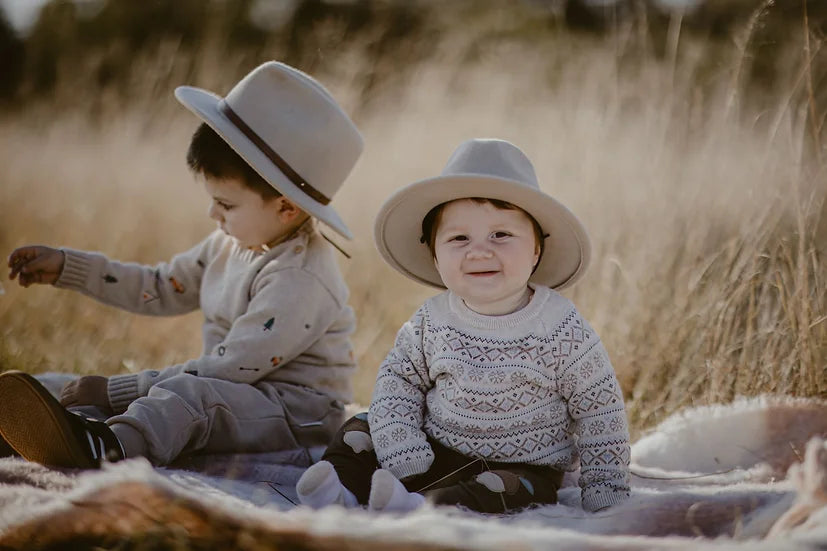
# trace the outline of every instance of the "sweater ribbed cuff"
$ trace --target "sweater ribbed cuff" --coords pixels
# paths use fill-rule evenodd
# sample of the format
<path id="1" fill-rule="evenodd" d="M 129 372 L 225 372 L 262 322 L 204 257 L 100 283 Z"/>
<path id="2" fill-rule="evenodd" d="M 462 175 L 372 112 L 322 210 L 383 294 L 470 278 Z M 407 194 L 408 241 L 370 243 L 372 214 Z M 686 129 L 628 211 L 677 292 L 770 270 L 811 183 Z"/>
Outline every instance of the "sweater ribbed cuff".
<path id="1" fill-rule="evenodd" d="M 402 480 L 408 477 L 426 473 L 433 463 L 433 456 L 424 458 L 411 460 L 402 464 L 396 465 L 387 469 L 399 479 Z"/>
<path id="2" fill-rule="evenodd" d="M 586 489 L 583 493 L 581 500 L 583 509 L 590 512 L 594 512 L 606 507 L 614 506 L 630 497 L 630 490 L 603 491 L 599 493 Z"/>
<path id="3" fill-rule="evenodd" d="M 64 254 L 64 265 L 61 273 L 54 285 L 59 288 L 78 289 L 84 288 L 90 268 L 91 264 L 87 256 L 79 252 L 68 249 L 60 249 Z"/>
<path id="4" fill-rule="evenodd" d="M 116 415 L 122 413 L 128 408 L 129 404 L 139 397 L 138 384 L 138 378 L 137 374 L 129 374 L 125 375 L 117 375 L 109 377 L 108 386 L 108 393 L 111 408 Z"/>

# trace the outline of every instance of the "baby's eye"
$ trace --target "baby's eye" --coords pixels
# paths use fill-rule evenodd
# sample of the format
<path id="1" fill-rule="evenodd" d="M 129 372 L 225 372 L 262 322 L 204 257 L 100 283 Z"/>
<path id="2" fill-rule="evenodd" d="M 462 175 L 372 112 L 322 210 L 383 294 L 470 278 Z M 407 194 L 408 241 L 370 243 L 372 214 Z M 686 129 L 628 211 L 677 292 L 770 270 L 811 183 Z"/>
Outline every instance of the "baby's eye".
<path id="1" fill-rule="evenodd" d="M 218 206 L 222 209 L 227 211 L 232 209 L 233 205 L 228 204 L 221 201 L 216 201 L 216 205 Z"/>
<path id="2" fill-rule="evenodd" d="M 464 235 L 456 235 L 449 239 L 449 241 L 454 241 L 463 242 L 468 240 L 468 237 Z"/>
<path id="3" fill-rule="evenodd" d="M 500 239 L 512 236 L 509 232 L 501 231 L 497 231 L 492 234 L 492 236 L 496 239 Z"/>

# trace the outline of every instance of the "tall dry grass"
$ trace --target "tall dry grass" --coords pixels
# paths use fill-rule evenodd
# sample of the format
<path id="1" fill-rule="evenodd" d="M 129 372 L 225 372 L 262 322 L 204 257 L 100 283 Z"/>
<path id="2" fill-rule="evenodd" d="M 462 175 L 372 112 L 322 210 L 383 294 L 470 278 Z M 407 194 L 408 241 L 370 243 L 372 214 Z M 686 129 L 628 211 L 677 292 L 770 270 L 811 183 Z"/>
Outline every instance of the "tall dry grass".
<path id="1" fill-rule="evenodd" d="M 719 58 L 711 71 L 705 43 L 683 42 L 676 24 L 666 57 L 647 55 L 631 27 L 604 39 L 571 35 L 548 36 L 530 44 L 505 40 L 478 50 L 473 61 L 451 53 L 469 51 L 445 40 L 441 54 L 412 74 L 403 86 L 375 99 L 364 109 L 355 82 L 359 59 L 320 77 L 355 116 L 366 137 L 366 153 L 334 203 L 352 227 L 357 240 L 345 246 L 354 258 L 342 262 L 360 324 L 354 339 L 361 367 L 356 383 L 357 401 L 368 402 L 375 372 L 400 326 L 431 291 L 407 281 L 382 263 L 372 245 L 372 218 L 384 198 L 399 186 L 438 173 L 456 145 L 471 136 L 495 136 L 515 141 L 534 162 L 543 188 L 563 201 L 584 220 L 593 241 L 594 261 L 585 278 L 565 294 L 573 299 L 604 340 L 625 391 L 632 425 L 637 432 L 683 406 L 731 400 L 735 395 L 770 392 L 827 396 L 827 273 L 824 222 L 825 172 L 812 150 L 806 105 L 791 100 L 809 85 L 803 54 L 791 56 L 789 85 L 775 99 L 772 109 L 752 113 L 743 98 L 739 78 L 746 47 L 715 51 Z M 0 250 L 5 254 L 23 243 L 41 243 L 99 250 L 120 259 L 154 263 L 190 246 L 211 229 L 205 195 L 185 169 L 184 152 L 196 121 L 171 99 L 171 89 L 166 96 L 109 110 L 93 121 L 43 103 L 0 119 Z M 199 315 L 149 320 L 100 306 L 79 295 L 49 288 L 20 289 L 3 281 L 7 293 L 0 298 L 0 359 L 6 367 L 108 374 L 169 365 L 200 353 Z M 219 86 L 221 63 L 211 62 L 198 81 L 223 93 L 229 85 Z M 168 58 L 149 62 L 148 71 L 170 70 Z M 703 69 L 706 86 L 696 86 Z M 627 53 L 638 47 L 633 63 Z"/>

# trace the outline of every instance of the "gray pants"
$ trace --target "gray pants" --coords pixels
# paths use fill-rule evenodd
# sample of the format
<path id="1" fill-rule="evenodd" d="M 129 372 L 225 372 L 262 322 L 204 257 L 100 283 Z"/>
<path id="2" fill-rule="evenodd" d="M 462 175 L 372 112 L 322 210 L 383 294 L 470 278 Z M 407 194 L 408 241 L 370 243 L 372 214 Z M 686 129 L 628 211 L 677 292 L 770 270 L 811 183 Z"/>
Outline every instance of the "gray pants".
<path id="1" fill-rule="evenodd" d="M 162 381 L 150 388 L 148 395 L 132 402 L 124 413 L 110 418 L 106 421 L 110 426 L 120 423 L 128 424 L 142 434 L 147 442 L 148 457 L 154 464 L 167 465 L 183 453 L 199 451 L 210 453 L 249 453 L 277 451 L 295 448 L 327 445 L 344 421 L 344 407 L 342 403 L 310 388 L 286 383 L 263 382 L 254 386 L 217 379 L 181 374 Z"/>

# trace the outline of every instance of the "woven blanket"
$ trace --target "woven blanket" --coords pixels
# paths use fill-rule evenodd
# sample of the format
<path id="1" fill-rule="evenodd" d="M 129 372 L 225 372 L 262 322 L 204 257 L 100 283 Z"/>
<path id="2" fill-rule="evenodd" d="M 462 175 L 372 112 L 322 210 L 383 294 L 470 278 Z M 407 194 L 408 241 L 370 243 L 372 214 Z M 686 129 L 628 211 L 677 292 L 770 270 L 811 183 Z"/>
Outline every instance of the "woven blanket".
<path id="1" fill-rule="evenodd" d="M 0 549 L 91 549 L 95 548 L 166 549 L 282 549 L 332 550 L 541 549 L 683 549 L 806 550 L 827 548 L 827 402 L 766 396 L 737 400 L 731 404 L 690 409 L 672 417 L 632 444 L 632 497 L 616 507 L 590 514 L 580 508 L 576 471 L 566 476 L 557 505 L 529 508 L 512 514 L 484 515 L 454 507 L 427 506 L 405 515 L 375 513 L 362 509 L 331 507 L 318 511 L 295 505 L 295 484 L 304 469 L 320 456 L 319 449 L 264 454 L 192 456 L 166 468 L 157 468 L 140 458 L 109 465 L 98 471 L 72 471 L 51 469 L 16 458 L 0 458 Z"/>

